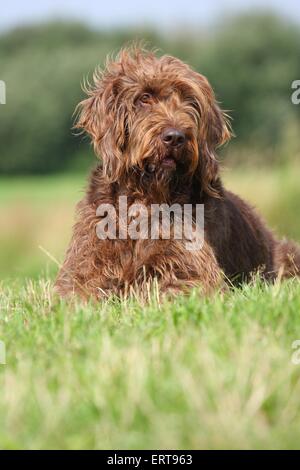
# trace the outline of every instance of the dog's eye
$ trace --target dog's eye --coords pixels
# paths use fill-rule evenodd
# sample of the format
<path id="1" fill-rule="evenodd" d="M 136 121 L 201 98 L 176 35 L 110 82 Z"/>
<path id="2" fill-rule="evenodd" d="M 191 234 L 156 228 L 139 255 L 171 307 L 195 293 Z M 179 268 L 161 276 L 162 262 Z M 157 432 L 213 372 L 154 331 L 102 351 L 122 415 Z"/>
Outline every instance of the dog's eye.
<path id="1" fill-rule="evenodd" d="M 143 93 L 139 98 L 139 102 L 142 104 L 149 104 L 151 102 L 152 98 L 151 94 L 149 93 Z"/>

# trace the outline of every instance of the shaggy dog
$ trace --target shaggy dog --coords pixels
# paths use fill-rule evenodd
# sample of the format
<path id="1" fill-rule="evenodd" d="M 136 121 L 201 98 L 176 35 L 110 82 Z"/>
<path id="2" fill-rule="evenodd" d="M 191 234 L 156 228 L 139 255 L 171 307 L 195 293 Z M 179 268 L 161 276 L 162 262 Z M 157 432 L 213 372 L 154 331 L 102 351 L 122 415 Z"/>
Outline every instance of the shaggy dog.
<path id="1" fill-rule="evenodd" d="M 226 116 L 218 106 L 212 89 L 207 79 L 176 58 L 165 55 L 159 58 L 154 53 L 134 48 L 121 50 L 116 60 L 108 62 L 104 72 L 96 71 L 93 77 L 93 85 L 86 90 L 89 97 L 79 104 L 79 114 L 76 126 L 90 135 L 96 153 L 101 159 L 101 163 L 92 173 L 88 189 L 77 210 L 77 220 L 70 245 L 56 282 L 57 291 L 63 296 L 75 292 L 84 297 L 105 297 L 112 293 L 125 297 L 134 288 L 142 295 L 147 293 L 151 282 L 157 282 L 160 292 L 181 291 L 193 286 L 201 287 L 203 293 L 208 293 L 224 286 L 226 282 L 235 283 L 249 280 L 252 273 L 257 271 L 267 280 L 298 275 L 300 271 L 300 250 L 293 242 L 277 240 L 252 208 L 237 196 L 225 189 L 220 179 L 215 149 L 230 139 L 231 134 Z M 184 239 L 163 239 L 99 238 L 96 227 L 102 217 L 96 212 L 100 204 L 110 204 L 117 209 L 121 196 L 126 196 L 129 207 L 138 202 L 148 209 L 153 204 L 186 205 L 204 204 L 204 244 L 197 250 L 188 250 Z M 117 228 L 121 227 L 121 220 L 117 219 Z"/>

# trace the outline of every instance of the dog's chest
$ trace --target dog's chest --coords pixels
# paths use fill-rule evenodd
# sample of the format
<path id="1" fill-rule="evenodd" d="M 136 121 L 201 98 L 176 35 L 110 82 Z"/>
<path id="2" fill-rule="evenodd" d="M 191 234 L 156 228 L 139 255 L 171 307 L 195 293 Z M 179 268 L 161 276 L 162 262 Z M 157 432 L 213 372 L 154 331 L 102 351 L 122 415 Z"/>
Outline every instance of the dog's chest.
<path id="1" fill-rule="evenodd" d="M 199 262 L 202 257 L 201 250 L 203 243 L 203 232 L 201 228 L 201 221 L 196 221 L 193 208 L 177 204 L 170 206 L 166 204 L 154 204 L 146 206 L 143 202 L 137 201 L 132 204 L 127 204 L 125 198 L 109 212 L 98 210 L 98 217 L 96 225 L 97 241 L 98 248 L 96 256 L 98 260 L 99 269 L 105 278 L 105 285 L 109 284 L 120 285 L 140 284 L 152 279 L 170 276 L 174 278 L 190 278 L 192 273 L 197 273 L 199 269 Z"/>

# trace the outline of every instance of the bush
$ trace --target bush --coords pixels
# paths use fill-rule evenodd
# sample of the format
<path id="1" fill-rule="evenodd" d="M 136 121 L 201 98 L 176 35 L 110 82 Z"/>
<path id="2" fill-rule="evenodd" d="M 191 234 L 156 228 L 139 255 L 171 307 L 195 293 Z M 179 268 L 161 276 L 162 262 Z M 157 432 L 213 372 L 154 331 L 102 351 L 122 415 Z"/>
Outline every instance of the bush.
<path id="1" fill-rule="evenodd" d="M 293 122 L 299 129 L 300 119 L 299 108 L 291 103 L 291 85 L 294 80 L 300 77 L 300 62 L 297 58 L 300 46 L 300 33 L 298 28 L 275 17 L 269 16 L 245 16 L 234 19 L 230 22 L 216 34 L 205 54 L 195 64 L 196 68 L 203 70 L 208 76 L 225 108 L 231 110 L 234 130 L 238 141 L 244 146 L 258 146 L 263 149 L 270 150 L 279 157 L 285 156 L 286 149 L 279 148 Z"/>

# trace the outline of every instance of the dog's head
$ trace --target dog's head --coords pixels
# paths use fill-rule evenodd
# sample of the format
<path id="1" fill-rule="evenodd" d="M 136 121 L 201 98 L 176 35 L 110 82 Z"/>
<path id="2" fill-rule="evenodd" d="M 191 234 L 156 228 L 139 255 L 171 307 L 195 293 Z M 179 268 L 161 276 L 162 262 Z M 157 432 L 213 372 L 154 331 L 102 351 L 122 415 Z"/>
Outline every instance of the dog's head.
<path id="1" fill-rule="evenodd" d="M 207 192 L 213 194 L 213 182 L 217 177 L 218 167 L 215 154 L 216 148 L 230 139 L 230 131 L 224 114 L 217 105 L 213 91 L 206 78 L 176 58 L 169 56 L 156 57 L 153 53 L 136 48 L 122 50 L 116 60 L 108 62 L 104 72 L 96 71 L 93 77 L 93 85 L 87 88 L 88 98 L 79 104 L 79 116 L 76 127 L 83 129 L 91 136 L 96 154 L 102 158 L 104 174 L 109 181 L 116 182 L 135 172 L 164 181 L 170 181 L 172 177 L 187 178 L 197 175 L 201 182 L 202 189 Z"/>

